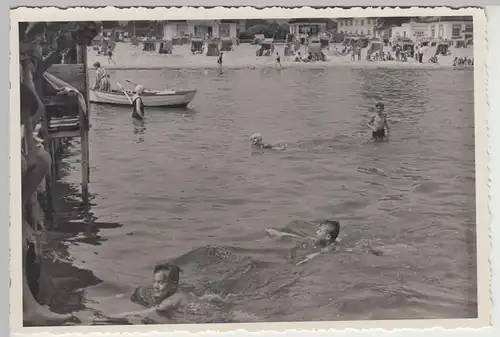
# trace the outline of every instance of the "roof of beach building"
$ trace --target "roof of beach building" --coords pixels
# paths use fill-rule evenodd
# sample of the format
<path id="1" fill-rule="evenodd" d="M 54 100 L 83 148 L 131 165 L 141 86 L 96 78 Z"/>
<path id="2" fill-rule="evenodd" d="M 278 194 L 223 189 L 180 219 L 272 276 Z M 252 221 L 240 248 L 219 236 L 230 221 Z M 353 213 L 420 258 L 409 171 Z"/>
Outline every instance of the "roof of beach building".
<path id="1" fill-rule="evenodd" d="M 462 22 L 466 21 L 467 22 L 472 22 L 474 17 L 470 16 L 443 16 L 441 17 L 420 17 L 415 20 L 417 22 L 422 23 L 443 22 Z"/>
<path id="2" fill-rule="evenodd" d="M 288 24 L 292 24 L 309 23 L 327 23 L 332 20 L 328 19 L 320 18 L 295 18 L 297 19 L 292 19 L 288 20 Z"/>
<path id="3" fill-rule="evenodd" d="M 243 20 L 231 19 L 222 19 L 220 20 L 164 20 L 161 22 L 166 23 L 187 23 L 188 21 L 192 22 L 195 21 L 211 21 L 216 22 L 220 24 L 225 24 L 234 23 L 236 24 L 241 23 L 239 22 Z"/>

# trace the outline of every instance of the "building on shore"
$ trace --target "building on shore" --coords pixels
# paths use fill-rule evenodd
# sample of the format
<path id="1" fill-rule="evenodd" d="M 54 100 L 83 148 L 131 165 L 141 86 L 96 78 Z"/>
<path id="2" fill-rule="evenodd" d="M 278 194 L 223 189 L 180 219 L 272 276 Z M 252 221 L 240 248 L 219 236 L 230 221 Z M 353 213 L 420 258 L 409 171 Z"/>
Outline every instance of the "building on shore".
<path id="1" fill-rule="evenodd" d="M 155 21 L 103 21 L 101 28 L 101 33 L 104 37 L 108 37 L 116 41 L 122 40 L 123 38 L 127 38 L 142 36 L 161 36 L 162 31 L 158 29 L 158 26 Z"/>
<path id="2" fill-rule="evenodd" d="M 307 36 L 317 36 L 326 32 L 327 30 L 327 26 L 328 20 L 326 19 L 315 18 L 311 19 L 305 18 L 299 19 L 292 19 L 288 21 L 289 29 L 289 33 L 295 35 L 299 37 Z"/>
<path id="3" fill-rule="evenodd" d="M 377 29 L 379 22 L 379 18 L 369 17 L 353 17 L 349 18 L 337 18 L 337 29 L 339 33 L 347 35 L 362 35 L 370 37 L 379 37 Z"/>
<path id="4" fill-rule="evenodd" d="M 163 22 L 163 37 L 168 40 L 186 35 L 201 37 L 228 38 L 236 38 L 239 32 L 245 27 L 244 22 L 239 22 L 242 20 L 171 20 Z"/>
<path id="5" fill-rule="evenodd" d="M 473 18 L 465 16 L 466 17 L 448 16 L 446 17 L 429 17 L 416 19 L 396 27 L 392 27 L 392 38 L 409 38 L 415 41 L 422 39 L 461 41 L 470 41 L 473 37 Z"/>
<path id="6" fill-rule="evenodd" d="M 392 39 L 403 38 L 408 38 L 414 41 L 419 39 L 428 37 L 428 33 L 427 35 L 429 25 L 424 22 L 412 21 L 410 22 L 401 24 L 400 26 L 392 27 L 390 36 Z"/>
<path id="7" fill-rule="evenodd" d="M 428 26 L 427 34 L 431 39 L 438 38 L 450 40 L 468 40 L 473 38 L 473 20 L 472 16 L 458 17 L 451 16 L 449 17 L 442 17 L 435 19 L 430 22 L 427 22 Z"/>

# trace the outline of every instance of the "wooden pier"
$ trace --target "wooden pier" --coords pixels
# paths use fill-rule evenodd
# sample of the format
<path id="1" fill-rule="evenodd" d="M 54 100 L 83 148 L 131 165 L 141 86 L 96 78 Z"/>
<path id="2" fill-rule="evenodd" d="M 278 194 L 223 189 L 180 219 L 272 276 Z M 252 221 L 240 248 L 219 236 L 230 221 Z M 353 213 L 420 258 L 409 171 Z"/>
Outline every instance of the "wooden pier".
<path id="1" fill-rule="evenodd" d="M 39 88 L 45 108 L 45 114 L 42 119 L 42 134 L 46 151 L 52 156 L 52 169 L 50 175 L 46 177 L 46 192 L 47 202 L 45 212 L 46 219 L 54 225 L 56 220 L 54 216 L 57 211 L 55 207 L 55 184 L 58 178 L 58 164 L 61 159 L 61 155 L 67 140 L 75 138 L 80 138 L 81 156 L 80 160 L 81 166 L 81 192 L 85 222 L 90 223 L 89 200 L 89 177 L 90 173 L 89 162 L 89 132 L 90 128 L 89 119 L 89 102 L 88 91 L 89 87 L 87 69 L 87 47 L 77 47 L 76 53 L 77 57 L 76 63 L 70 64 L 55 64 L 50 67 L 47 72 L 70 85 L 80 92 L 84 97 L 86 105 L 85 109 L 80 108 L 78 96 L 74 93 L 57 92 L 45 79 Z"/>

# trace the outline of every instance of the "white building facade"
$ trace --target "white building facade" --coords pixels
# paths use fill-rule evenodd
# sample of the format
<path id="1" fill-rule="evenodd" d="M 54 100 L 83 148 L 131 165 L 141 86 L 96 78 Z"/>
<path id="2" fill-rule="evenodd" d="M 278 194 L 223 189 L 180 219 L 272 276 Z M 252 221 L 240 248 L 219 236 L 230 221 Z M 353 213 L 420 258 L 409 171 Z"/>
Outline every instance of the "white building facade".
<path id="1" fill-rule="evenodd" d="M 473 38 L 473 21 L 440 21 L 428 23 L 428 27 L 427 32 L 428 37 L 432 39 L 440 39 L 459 40 L 463 39 L 465 40 Z"/>
<path id="2" fill-rule="evenodd" d="M 242 26 L 237 20 L 186 20 L 180 21 L 166 21 L 163 25 L 163 35 L 166 40 L 169 40 L 175 37 L 181 37 L 187 34 L 193 36 L 206 38 L 208 36 L 218 38 L 236 38 L 238 33 Z"/>
<path id="3" fill-rule="evenodd" d="M 351 35 L 365 35 L 371 37 L 377 37 L 378 33 L 376 29 L 378 25 L 378 18 L 358 17 L 351 18 L 337 18 L 337 31 L 342 34 Z"/>
<path id="4" fill-rule="evenodd" d="M 429 27 L 428 23 L 416 22 L 408 22 L 410 23 L 405 23 L 400 26 L 395 27 L 391 28 L 391 35 L 392 39 L 403 38 L 408 38 L 414 41 L 423 38 L 428 37 L 428 27 Z"/>
<path id="5" fill-rule="evenodd" d="M 289 29 L 289 33 L 298 36 L 302 36 L 306 35 L 313 36 L 317 36 L 326 32 L 327 24 L 325 21 L 318 20 L 312 19 L 294 19 L 288 21 Z"/>
<path id="6" fill-rule="evenodd" d="M 438 19 L 431 22 L 422 22 L 416 21 L 405 23 L 400 26 L 391 28 L 392 39 L 403 38 L 411 38 L 414 42 L 423 38 L 428 39 L 466 40 L 473 37 L 473 22 L 469 21 L 459 20 L 447 21 L 447 17 L 440 20 Z"/>

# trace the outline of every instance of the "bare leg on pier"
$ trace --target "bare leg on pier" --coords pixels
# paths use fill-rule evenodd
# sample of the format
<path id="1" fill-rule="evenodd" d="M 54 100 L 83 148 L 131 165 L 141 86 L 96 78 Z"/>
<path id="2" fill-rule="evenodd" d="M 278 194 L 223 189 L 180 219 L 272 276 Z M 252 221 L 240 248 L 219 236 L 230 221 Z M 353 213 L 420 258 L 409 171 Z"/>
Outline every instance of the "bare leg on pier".
<path id="1" fill-rule="evenodd" d="M 52 312 L 46 307 L 40 305 L 34 297 L 29 287 L 25 269 L 26 249 L 27 251 L 26 243 L 28 239 L 33 239 L 33 231 L 30 225 L 25 221 L 23 221 L 23 323 L 32 326 L 60 325 L 72 319 L 74 315 L 68 314 L 59 314 Z"/>
<path id="2" fill-rule="evenodd" d="M 29 168 L 27 172 L 23 177 L 22 186 L 22 193 L 23 203 L 28 201 L 33 194 L 38 188 L 40 184 L 47 174 L 50 172 L 51 162 L 50 154 L 48 153 L 42 148 L 36 147 L 32 152 L 31 158 L 31 162 L 28 162 L 28 166 Z"/>

